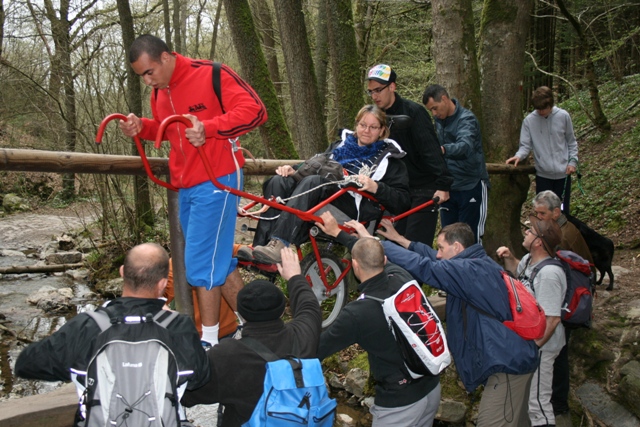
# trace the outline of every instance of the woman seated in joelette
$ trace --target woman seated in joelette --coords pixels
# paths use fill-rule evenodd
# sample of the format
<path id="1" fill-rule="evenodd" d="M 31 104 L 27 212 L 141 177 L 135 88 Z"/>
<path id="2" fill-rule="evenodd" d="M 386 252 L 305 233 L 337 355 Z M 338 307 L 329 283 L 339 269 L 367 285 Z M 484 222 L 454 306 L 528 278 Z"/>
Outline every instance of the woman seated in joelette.
<path id="1" fill-rule="evenodd" d="M 378 221 L 381 216 L 380 204 L 393 213 L 399 213 L 410 209 L 409 181 L 407 170 L 401 158 L 406 154 L 395 141 L 388 139 L 389 130 L 385 113 L 375 105 L 367 105 L 360 110 L 355 119 L 355 132 L 348 130 L 342 131 L 342 139 L 333 143 L 325 153 L 330 153 L 331 158 L 340 163 L 348 175 L 357 175 L 361 190 L 370 193 L 377 199 L 378 203 L 350 191 L 331 203 L 351 218 L 361 221 Z M 261 218 L 278 218 L 273 220 L 263 219 L 259 220 L 253 243 L 254 249 L 242 247 L 237 255 L 241 258 L 248 259 L 252 258 L 259 262 L 266 263 L 280 262 L 280 250 L 290 244 L 300 245 L 308 239 L 308 230 L 311 224 L 303 221 L 293 214 L 271 208 L 263 214 Z M 277 167 L 276 175 L 264 183 L 263 190 L 266 199 L 272 196 L 284 198 L 296 197 L 285 203 L 290 207 L 304 211 L 309 209 L 339 190 L 338 185 L 327 185 L 314 189 L 329 180 L 317 175 L 308 176 L 297 182 L 292 176 L 296 171 L 291 165 Z M 371 176 L 360 175 L 360 170 L 365 166 L 376 169 Z M 313 190 L 299 197 L 294 196 Z"/>

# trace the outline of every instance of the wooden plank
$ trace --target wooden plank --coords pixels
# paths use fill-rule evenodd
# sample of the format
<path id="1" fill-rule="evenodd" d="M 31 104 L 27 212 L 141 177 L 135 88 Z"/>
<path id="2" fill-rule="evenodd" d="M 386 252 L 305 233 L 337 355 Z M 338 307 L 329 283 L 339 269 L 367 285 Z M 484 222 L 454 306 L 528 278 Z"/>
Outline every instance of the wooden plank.
<path id="1" fill-rule="evenodd" d="M 78 404 L 78 396 L 76 391 L 76 387 L 72 384 L 67 384 L 62 387 L 50 393 L 9 400 L 0 402 L 0 426 L 5 427 L 71 427 L 73 424 L 74 417 Z"/>

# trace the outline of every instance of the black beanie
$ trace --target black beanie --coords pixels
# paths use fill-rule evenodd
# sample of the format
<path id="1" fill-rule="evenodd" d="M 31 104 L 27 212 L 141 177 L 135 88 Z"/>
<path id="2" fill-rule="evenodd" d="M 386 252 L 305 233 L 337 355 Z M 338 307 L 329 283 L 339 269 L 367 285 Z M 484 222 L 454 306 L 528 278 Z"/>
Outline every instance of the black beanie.
<path id="1" fill-rule="evenodd" d="M 274 284 L 266 280 L 254 280 L 242 288 L 237 295 L 237 308 L 240 315 L 248 322 L 260 322 L 274 320 L 278 319 L 283 314 L 286 303 L 285 297 L 282 291 Z"/>

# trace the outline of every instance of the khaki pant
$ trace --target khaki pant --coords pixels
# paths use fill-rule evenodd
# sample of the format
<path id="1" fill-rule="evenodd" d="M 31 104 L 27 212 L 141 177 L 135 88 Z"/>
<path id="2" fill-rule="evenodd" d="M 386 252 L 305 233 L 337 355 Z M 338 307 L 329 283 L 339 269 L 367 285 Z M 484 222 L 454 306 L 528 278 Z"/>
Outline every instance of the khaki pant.
<path id="1" fill-rule="evenodd" d="M 480 403 L 477 423 L 476 427 L 490 426 L 493 427 L 502 427 L 511 426 L 516 427 L 529 426 L 529 421 L 528 409 L 529 401 L 529 393 L 531 382 L 532 374 L 517 375 L 501 373 L 497 373 L 489 377 L 485 386 Z"/>

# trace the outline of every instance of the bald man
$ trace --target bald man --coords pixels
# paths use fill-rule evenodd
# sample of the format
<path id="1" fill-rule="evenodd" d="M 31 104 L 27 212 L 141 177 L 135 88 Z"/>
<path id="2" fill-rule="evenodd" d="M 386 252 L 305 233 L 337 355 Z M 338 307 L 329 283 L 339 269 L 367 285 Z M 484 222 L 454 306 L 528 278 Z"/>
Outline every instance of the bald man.
<path id="1" fill-rule="evenodd" d="M 22 351 L 17 359 L 14 372 L 18 377 L 51 381 L 71 381 L 71 368 L 85 370 L 92 355 L 89 351 L 95 339 L 101 331 L 97 323 L 86 313 L 80 313 L 69 321 L 53 334 L 39 342 L 31 344 Z M 98 309 L 107 313 L 111 319 L 117 318 L 122 319 L 126 316 L 139 316 L 144 317 L 148 314 L 154 315 L 161 311 L 165 301 L 161 298 L 166 287 L 169 268 L 169 257 L 163 247 L 153 243 L 146 243 L 133 247 L 125 257 L 124 265 L 120 267 L 120 273 L 124 280 L 122 296 L 106 303 Z M 209 365 L 197 331 L 191 318 L 180 314 L 166 327 L 172 336 L 173 345 L 171 349 L 175 355 L 179 371 L 193 370 L 193 374 L 187 377 L 187 389 L 195 389 L 205 384 L 209 378 Z"/>

